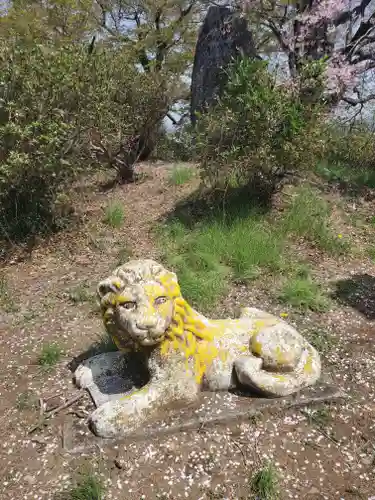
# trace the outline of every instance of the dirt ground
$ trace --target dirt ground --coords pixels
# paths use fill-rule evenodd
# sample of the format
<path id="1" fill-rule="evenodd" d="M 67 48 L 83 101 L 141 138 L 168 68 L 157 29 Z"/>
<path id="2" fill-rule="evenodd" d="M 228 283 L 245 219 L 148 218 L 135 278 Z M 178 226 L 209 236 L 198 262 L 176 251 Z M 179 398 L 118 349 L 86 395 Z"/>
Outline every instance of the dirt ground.
<path id="1" fill-rule="evenodd" d="M 325 379 L 346 393 L 346 399 L 328 406 L 320 406 L 311 414 L 304 408 L 272 412 L 245 421 L 141 441 L 107 445 L 95 441 L 87 427 L 86 418 L 93 407 L 87 395 L 52 418 L 42 427 L 34 429 L 40 418 L 40 397 L 44 403 L 44 411 L 59 406 L 76 394 L 69 363 L 99 341 L 103 330 L 93 293 L 98 280 L 106 276 L 120 261 L 132 256 L 159 258 L 151 230 L 177 203 L 197 188 L 198 180 L 194 179 L 184 186 L 169 186 L 169 166 L 144 165 L 142 170 L 147 174 L 141 182 L 102 192 L 88 181 L 77 188 L 75 207 L 82 224 L 76 229 L 63 232 L 37 244 L 27 259 L 17 250 L 10 261 L 3 265 L 2 304 L 0 311 L 0 500 L 57 499 L 74 484 L 82 471 L 93 470 L 102 478 L 105 485 L 105 499 L 251 499 L 249 479 L 261 464 L 271 460 L 279 471 L 281 499 L 375 499 L 375 267 L 370 258 L 355 256 L 333 259 L 305 248 L 303 243 L 296 242 L 314 267 L 314 275 L 330 289 L 333 282 L 342 284 L 344 299 L 326 313 L 300 314 L 290 309 L 288 318 L 301 332 L 314 329 L 325 332 L 328 340 L 322 344 Z M 278 315 L 284 310 L 266 292 L 272 283 L 257 283 L 250 286 L 236 285 L 211 314 L 218 316 L 234 315 L 239 303 L 258 306 Z M 61 360 L 48 371 L 36 362 L 44 344 L 56 342 L 65 351 Z M 122 202 L 125 209 L 125 223 L 117 230 L 103 223 L 103 208 L 116 201 Z M 373 214 L 375 205 L 371 200 L 356 200 L 356 213 Z M 357 225 L 347 229 L 360 245 L 365 232 Z M 231 395 L 218 395 L 224 407 Z M 79 447 L 80 435 L 83 443 L 92 442 L 92 448 Z M 349 212 L 353 203 L 339 199 Z M 73 451 L 69 445 L 73 428 L 75 440 Z"/>

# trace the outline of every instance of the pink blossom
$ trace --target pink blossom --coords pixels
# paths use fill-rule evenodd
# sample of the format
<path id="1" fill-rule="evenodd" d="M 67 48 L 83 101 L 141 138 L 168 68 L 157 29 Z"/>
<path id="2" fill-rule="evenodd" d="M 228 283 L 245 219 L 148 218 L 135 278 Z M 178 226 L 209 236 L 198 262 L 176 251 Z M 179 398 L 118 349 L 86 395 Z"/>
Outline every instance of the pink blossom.
<path id="1" fill-rule="evenodd" d="M 358 75 L 358 69 L 354 66 L 349 65 L 342 55 L 337 54 L 329 60 L 327 65 L 325 73 L 327 90 L 335 92 L 336 91 L 340 92 L 354 86 Z"/>

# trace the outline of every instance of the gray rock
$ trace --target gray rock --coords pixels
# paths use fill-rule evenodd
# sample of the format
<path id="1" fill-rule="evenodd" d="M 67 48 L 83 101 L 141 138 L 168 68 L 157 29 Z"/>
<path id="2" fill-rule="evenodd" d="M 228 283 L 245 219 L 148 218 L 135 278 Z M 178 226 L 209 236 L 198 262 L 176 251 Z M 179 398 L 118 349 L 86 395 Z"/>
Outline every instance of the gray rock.
<path id="1" fill-rule="evenodd" d="M 256 57 L 255 47 L 251 33 L 248 29 L 246 20 L 237 12 L 226 7 L 210 6 L 200 31 L 196 46 L 191 87 L 191 120 L 194 125 L 196 118 L 196 112 L 201 112 L 214 103 L 225 85 L 227 79 L 225 71 L 232 59 L 242 55 L 250 57 Z"/>

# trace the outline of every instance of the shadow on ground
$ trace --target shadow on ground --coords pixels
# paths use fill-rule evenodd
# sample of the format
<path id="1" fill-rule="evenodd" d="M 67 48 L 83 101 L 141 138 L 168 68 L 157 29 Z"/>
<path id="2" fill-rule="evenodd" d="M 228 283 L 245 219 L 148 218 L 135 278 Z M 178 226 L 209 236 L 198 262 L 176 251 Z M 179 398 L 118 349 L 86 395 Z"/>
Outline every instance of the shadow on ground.
<path id="1" fill-rule="evenodd" d="M 190 229 L 197 223 L 209 219 L 223 219 L 227 218 L 229 220 L 240 217 L 246 218 L 251 213 L 266 213 L 270 211 L 272 207 L 272 197 L 277 191 L 277 186 L 261 179 L 256 179 L 249 185 L 243 187 L 233 188 L 228 188 L 225 190 L 205 190 L 200 188 L 184 199 L 175 205 L 174 209 L 162 218 L 165 222 L 177 220 Z"/>
<path id="2" fill-rule="evenodd" d="M 106 335 L 102 335 L 104 336 L 99 340 L 90 346 L 83 352 L 77 356 L 76 356 L 69 362 L 67 366 L 70 371 L 74 372 L 82 362 L 96 355 L 108 352 L 114 352 L 118 350 L 116 346 L 110 337 Z"/>
<path id="3" fill-rule="evenodd" d="M 365 316 L 368 320 L 375 320 L 375 277 L 367 274 L 358 274 L 360 275 L 355 275 L 348 279 L 342 280 L 335 283 L 335 290 L 332 295 L 334 299 L 343 304 L 352 307 Z"/>

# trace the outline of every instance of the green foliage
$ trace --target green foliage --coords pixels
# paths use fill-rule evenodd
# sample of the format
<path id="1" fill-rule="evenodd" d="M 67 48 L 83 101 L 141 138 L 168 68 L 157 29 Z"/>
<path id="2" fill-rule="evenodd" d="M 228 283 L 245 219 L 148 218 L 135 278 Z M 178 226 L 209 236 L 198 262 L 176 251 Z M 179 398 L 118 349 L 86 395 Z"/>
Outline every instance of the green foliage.
<path id="1" fill-rule="evenodd" d="M 114 228 L 118 228 L 122 226 L 124 221 L 124 208 L 122 204 L 118 202 L 112 202 L 105 208 L 104 222 L 110 226 Z"/>
<path id="2" fill-rule="evenodd" d="M 121 245 L 116 254 L 116 267 L 120 266 L 124 264 L 130 259 L 132 255 L 132 251 L 131 248 L 125 245 Z"/>
<path id="3" fill-rule="evenodd" d="M 5 275 L 0 272 L 0 309 L 4 309 L 3 310 L 8 313 L 15 312 L 19 309 L 18 308 L 14 301 Z"/>
<path id="4" fill-rule="evenodd" d="M 287 279 L 282 288 L 279 298 L 282 302 L 303 310 L 309 309 L 318 312 L 323 312 L 328 310 L 330 303 L 328 296 L 324 292 L 319 284 L 315 283 L 311 278 L 292 277 L 292 278 Z"/>
<path id="5" fill-rule="evenodd" d="M 255 61 L 246 58 L 235 63 L 229 73 L 229 81 L 222 97 L 217 104 L 210 112 L 199 116 L 196 140 L 202 178 L 212 185 L 242 185 L 261 173 L 273 182 L 286 171 L 312 168 L 321 153 L 320 128 L 317 123 L 323 108 L 316 102 L 303 102 L 297 89 L 290 86 L 277 85 L 265 62 Z"/>
<path id="6" fill-rule="evenodd" d="M 311 345 L 317 349 L 320 354 L 328 354 L 331 350 L 336 344 L 336 339 L 327 332 L 323 330 L 313 329 L 315 330 L 308 331 L 303 335 L 307 338 Z"/>
<path id="7" fill-rule="evenodd" d="M 325 132 L 326 138 L 326 146 L 325 163 L 321 166 L 326 169 L 326 173 L 331 172 L 332 179 L 375 188 L 375 153 L 373 145 L 375 138 L 375 134 L 367 125 L 359 124 L 354 127 L 348 128 L 343 127 L 338 124 L 332 124 L 327 127 Z"/>
<path id="8" fill-rule="evenodd" d="M 38 358 L 38 364 L 45 368 L 49 368 L 57 364 L 60 360 L 62 356 L 63 352 L 61 348 L 58 344 L 54 343 L 50 343 L 44 345 L 40 354 Z"/>
<path id="9" fill-rule="evenodd" d="M 319 408 L 315 409 L 302 410 L 302 413 L 306 416 L 308 421 L 310 425 L 314 425 L 323 430 L 328 424 L 332 422 L 332 416 L 330 406 L 326 405 Z"/>
<path id="10" fill-rule="evenodd" d="M 260 500 L 276 500 L 279 496 L 279 481 L 278 474 L 275 468 L 272 463 L 267 463 L 259 470 L 254 474 L 250 481 L 250 487 L 253 494 Z"/>
<path id="11" fill-rule="evenodd" d="M 267 269 L 273 271 L 280 269 L 284 245 L 284 239 L 272 228 L 268 222 L 256 213 L 251 213 L 246 217 L 234 216 L 228 217 L 225 221 L 218 220 L 214 217 L 196 225 L 190 232 L 180 222 L 175 221 L 164 228 L 161 235 L 164 245 L 164 257 L 173 268 L 177 271 L 184 295 L 194 303 L 206 308 L 210 306 L 227 291 L 230 278 L 242 281 L 250 280 L 257 277 L 261 269 Z"/>
<path id="12" fill-rule="evenodd" d="M 104 488 L 102 483 L 99 478 L 92 474 L 85 474 L 79 479 L 77 486 L 70 490 L 69 494 L 67 498 L 70 500 L 103 500 L 104 496 Z"/>
<path id="13" fill-rule="evenodd" d="M 332 163 L 324 162 L 319 162 L 316 169 L 317 174 L 330 182 L 335 182 L 349 185 L 355 187 L 367 187 L 373 189 L 375 188 L 375 165 L 370 167 L 370 166 L 363 165 L 357 168 L 353 165 L 346 165 L 342 163 L 335 163 L 332 159 Z"/>
<path id="14" fill-rule="evenodd" d="M 156 159 L 171 162 L 187 162 L 191 161 L 195 154 L 195 144 L 193 138 L 193 129 L 190 122 L 180 127 L 173 133 L 160 133 L 152 156 Z"/>
<path id="15" fill-rule="evenodd" d="M 170 173 L 169 182 L 171 185 L 180 186 L 187 183 L 188 182 L 193 178 L 195 172 L 191 166 L 178 165 L 173 167 Z"/>
<path id="16" fill-rule="evenodd" d="M 17 240 L 30 234 L 42 231 L 48 225 L 53 226 L 52 204 L 60 187 L 71 178 L 74 168 L 71 141 L 74 136 L 75 120 L 69 118 L 69 89 L 71 85 L 70 75 L 82 64 L 83 54 L 78 51 L 68 50 L 60 50 L 53 54 L 45 47 L 38 45 L 30 47 L 16 41 L 11 41 L 0 49 L 0 141 L 1 145 L 0 162 L 0 237 Z"/>
<path id="17" fill-rule="evenodd" d="M 304 186 L 294 193 L 292 200 L 282 222 L 283 231 L 292 234 L 302 237 L 311 242 L 319 248 L 330 253 L 335 254 L 345 253 L 350 248 L 346 241 L 339 237 L 339 234 L 334 234 L 330 225 L 330 220 L 331 210 L 328 204 L 322 197 L 320 193 L 308 187 Z"/>
<path id="18" fill-rule="evenodd" d="M 14 241 L 26 239 L 29 235 L 60 228 L 61 223 L 56 217 L 55 204 L 61 191 L 67 188 L 80 171 L 103 164 L 115 169 L 121 179 L 131 177 L 133 164 L 142 148 L 147 148 L 149 139 L 165 112 L 166 102 L 163 76 L 142 73 L 136 68 L 134 56 L 124 47 L 98 45 L 94 53 L 89 54 L 86 46 L 78 43 L 29 43 L 24 39 L 16 36 L 3 40 L 0 35 L 0 145 L 0 238 Z"/>
<path id="19" fill-rule="evenodd" d="M 95 295 L 90 290 L 86 284 L 82 284 L 69 291 L 68 296 L 69 300 L 73 303 L 75 304 L 89 302 L 94 302 L 95 300 Z"/>
<path id="20" fill-rule="evenodd" d="M 20 410 L 36 409 L 38 406 L 38 399 L 36 395 L 30 391 L 26 391 L 18 395 L 16 401 L 16 408 Z"/>

